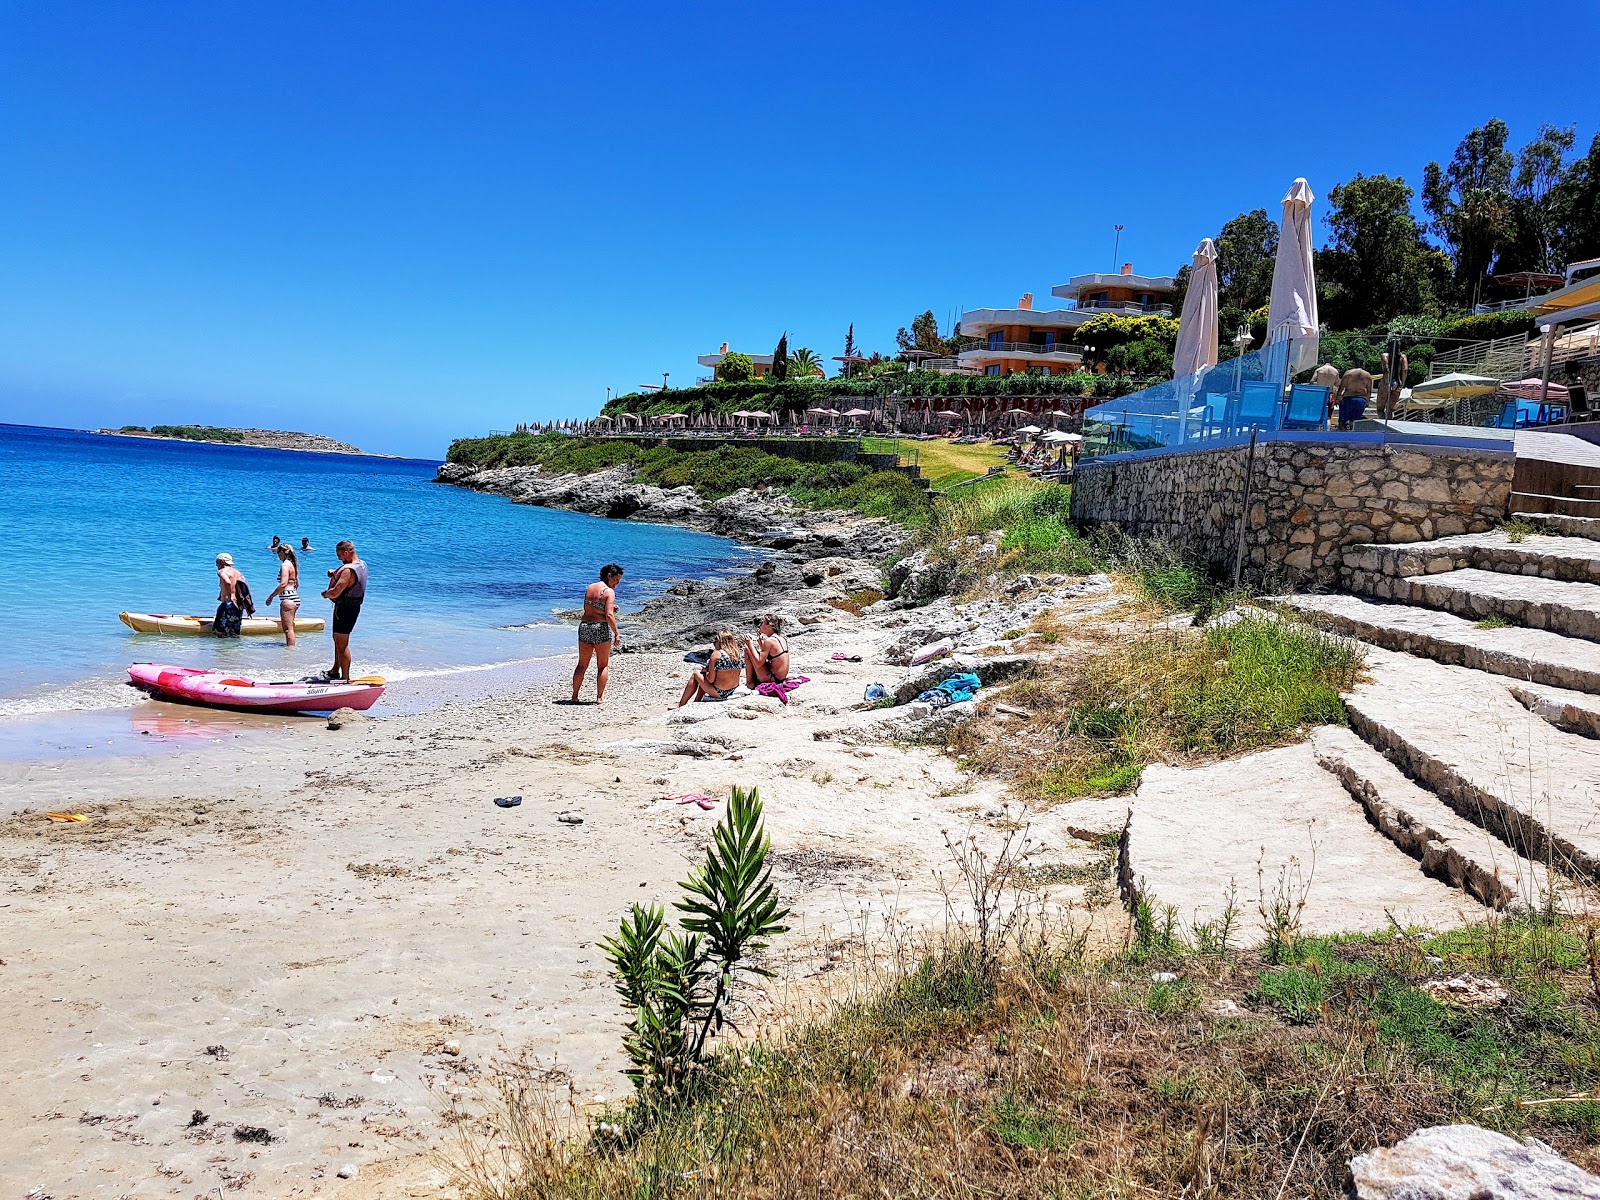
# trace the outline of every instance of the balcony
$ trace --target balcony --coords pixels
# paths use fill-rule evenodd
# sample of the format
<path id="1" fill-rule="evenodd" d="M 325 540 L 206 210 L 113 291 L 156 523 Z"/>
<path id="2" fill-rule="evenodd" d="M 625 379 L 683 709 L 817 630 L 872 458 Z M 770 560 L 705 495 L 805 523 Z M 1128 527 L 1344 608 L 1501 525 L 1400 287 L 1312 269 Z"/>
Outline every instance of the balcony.
<path id="1" fill-rule="evenodd" d="M 960 356 L 964 361 L 969 355 L 1022 356 L 1049 358 L 1078 361 L 1082 359 L 1083 347 L 1079 345 L 1059 342 L 1052 345 L 1030 342 L 1005 342 L 989 341 L 982 345 L 963 350 Z"/>
<path id="2" fill-rule="evenodd" d="M 1172 316 L 1174 310 L 1170 304 L 1156 304 L 1142 305 L 1133 301 L 1089 301 L 1076 303 L 1075 310 L 1097 314 L 1104 313 L 1139 316 L 1144 315 Z"/>

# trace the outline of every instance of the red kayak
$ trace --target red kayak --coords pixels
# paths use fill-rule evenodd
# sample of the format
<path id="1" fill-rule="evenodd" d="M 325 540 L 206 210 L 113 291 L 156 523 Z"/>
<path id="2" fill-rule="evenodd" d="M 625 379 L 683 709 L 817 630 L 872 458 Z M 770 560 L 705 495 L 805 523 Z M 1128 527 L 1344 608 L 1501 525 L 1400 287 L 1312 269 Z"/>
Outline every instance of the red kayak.
<path id="1" fill-rule="evenodd" d="M 175 700 L 240 710 L 284 713 L 325 712 L 343 708 L 367 710 L 381 697 L 387 681 L 377 676 L 347 681 L 312 682 L 298 681 L 272 682 L 253 680 L 219 671 L 158 664 L 138 663 L 127 668 L 133 684 L 154 695 Z"/>

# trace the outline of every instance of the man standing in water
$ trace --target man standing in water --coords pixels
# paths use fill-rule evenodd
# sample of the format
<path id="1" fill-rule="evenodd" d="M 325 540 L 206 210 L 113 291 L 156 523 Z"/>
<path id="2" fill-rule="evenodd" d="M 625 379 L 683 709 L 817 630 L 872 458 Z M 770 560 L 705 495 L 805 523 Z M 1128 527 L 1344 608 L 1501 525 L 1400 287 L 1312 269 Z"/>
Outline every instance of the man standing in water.
<path id="1" fill-rule="evenodd" d="M 327 674 L 328 679 L 351 680 L 351 657 L 349 639 L 360 613 L 366 590 L 368 575 L 367 565 L 357 557 L 353 542 L 347 539 L 337 543 L 336 553 L 341 565 L 329 571 L 330 586 L 321 594 L 334 602 L 332 632 L 334 647 L 334 666 Z"/>
<path id="2" fill-rule="evenodd" d="M 212 625 L 212 634 L 220 638 L 240 636 L 245 603 L 249 595 L 248 586 L 242 574 L 235 568 L 231 554 L 224 552 L 217 554 L 215 561 L 219 582 L 219 602 Z"/>
<path id="3" fill-rule="evenodd" d="M 624 572 L 620 564 L 608 563 L 600 569 L 598 581 L 589 585 L 584 596 L 583 609 L 578 629 L 579 662 L 573 676 L 571 703 L 578 703 L 579 693 L 591 659 L 597 659 L 596 703 L 602 703 L 609 676 L 609 659 L 613 650 L 620 650 L 622 641 L 617 623 L 615 589 Z"/>

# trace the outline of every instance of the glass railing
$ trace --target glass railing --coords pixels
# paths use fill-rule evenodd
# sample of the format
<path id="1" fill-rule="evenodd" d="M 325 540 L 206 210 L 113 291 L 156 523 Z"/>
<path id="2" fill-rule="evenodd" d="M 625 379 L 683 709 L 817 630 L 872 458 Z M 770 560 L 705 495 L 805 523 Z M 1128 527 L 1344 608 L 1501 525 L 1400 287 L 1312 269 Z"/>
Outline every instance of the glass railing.
<path id="1" fill-rule="evenodd" d="M 1327 428 L 1330 395 L 1326 389 L 1294 384 L 1294 378 L 1308 374 L 1317 357 L 1316 338 L 1275 344 L 1221 363 L 1195 375 L 1169 381 L 1086 409 L 1083 422 L 1084 458 L 1151 449 L 1192 449 L 1249 436 L 1252 429 L 1259 432 Z"/>

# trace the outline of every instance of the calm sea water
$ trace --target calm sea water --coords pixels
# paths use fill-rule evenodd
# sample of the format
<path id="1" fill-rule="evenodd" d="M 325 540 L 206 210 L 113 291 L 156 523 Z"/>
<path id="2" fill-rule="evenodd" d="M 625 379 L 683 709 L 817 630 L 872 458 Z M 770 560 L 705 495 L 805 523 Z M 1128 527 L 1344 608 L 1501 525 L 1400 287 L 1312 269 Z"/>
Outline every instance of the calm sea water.
<path id="1" fill-rule="evenodd" d="M 302 675 L 331 663 L 330 634 L 306 635 L 292 652 L 278 638 L 212 639 L 134 634 L 117 620 L 120 610 L 209 614 L 215 610 L 215 554 L 228 550 L 249 581 L 260 615 L 276 615 L 260 603 L 276 583 L 277 559 L 266 549 L 274 533 L 296 545 L 304 535 L 317 550 L 301 559 L 302 616 L 331 616 L 331 605 L 320 596 L 338 539 L 349 537 L 371 569 L 368 597 L 352 643 L 355 670 L 401 680 L 571 653 L 571 629 L 551 623 L 551 610 L 576 607 L 601 562 L 616 560 L 628 569 L 619 597 L 625 610 L 660 592 L 674 577 L 714 575 L 749 561 L 749 554 L 727 540 L 669 527 L 629 523 L 525 506 L 432 482 L 437 463 L 120 438 L 0 424 L 0 604 L 6 636 L 0 639 L 0 719 L 131 707 L 140 697 L 124 685 L 126 664 L 137 660 L 207 665 L 280 678 Z"/>

